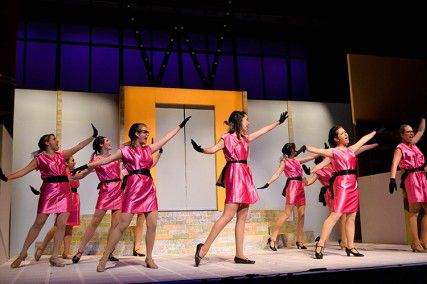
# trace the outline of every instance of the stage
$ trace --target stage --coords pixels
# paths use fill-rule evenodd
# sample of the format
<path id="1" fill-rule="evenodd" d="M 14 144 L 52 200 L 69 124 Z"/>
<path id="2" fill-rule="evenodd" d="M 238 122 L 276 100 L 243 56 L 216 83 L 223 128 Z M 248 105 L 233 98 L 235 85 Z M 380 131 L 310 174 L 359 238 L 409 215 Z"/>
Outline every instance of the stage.
<path id="1" fill-rule="evenodd" d="M 310 244 L 307 250 L 298 250 L 292 247 L 279 250 L 275 252 L 267 250 L 248 251 L 246 256 L 257 261 L 255 265 L 234 264 L 232 255 L 209 255 L 203 260 L 198 268 L 194 267 L 194 255 L 170 256 L 159 256 L 154 258 L 160 269 L 155 270 L 146 268 L 144 258 L 129 256 L 120 257 L 120 261 L 116 263 L 108 262 L 106 271 L 102 273 L 95 272 L 99 256 L 84 256 L 78 264 L 72 264 L 71 260 L 67 260 L 64 268 L 51 267 L 48 262 L 48 256 L 43 256 L 39 262 L 35 262 L 33 257 L 28 257 L 18 269 L 10 269 L 10 261 L 0 266 L 0 283 L 135 283 L 158 282 L 199 282 L 205 280 L 212 282 L 226 281 L 231 282 L 258 282 L 262 281 L 277 282 L 285 280 L 292 282 L 310 281 L 317 279 L 320 283 L 332 280 L 349 283 L 370 282 L 381 280 L 380 283 L 389 282 L 398 283 L 402 282 L 426 283 L 427 259 L 427 253 L 413 253 L 407 245 L 358 244 L 359 250 L 366 257 L 347 257 L 345 251 L 339 250 L 337 243 L 331 243 L 325 250 L 323 260 L 314 259 L 314 245 Z"/>

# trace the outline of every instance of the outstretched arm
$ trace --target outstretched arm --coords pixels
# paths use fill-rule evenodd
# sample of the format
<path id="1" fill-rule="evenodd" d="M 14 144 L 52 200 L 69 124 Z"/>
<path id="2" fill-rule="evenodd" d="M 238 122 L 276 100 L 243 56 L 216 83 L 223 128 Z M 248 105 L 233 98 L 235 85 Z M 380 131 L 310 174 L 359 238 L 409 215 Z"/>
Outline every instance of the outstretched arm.
<path id="1" fill-rule="evenodd" d="M 89 169 L 92 169 L 98 166 L 104 165 L 112 162 L 116 160 L 118 160 L 122 158 L 122 153 L 120 149 L 118 149 L 115 153 L 105 158 L 100 159 L 96 161 L 87 164 L 87 165 Z"/>
<path id="2" fill-rule="evenodd" d="M 331 161 L 329 157 L 326 158 L 320 163 L 313 168 L 311 172 L 314 173 L 315 173 L 319 170 L 328 165 Z"/>
<path id="3" fill-rule="evenodd" d="M 299 161 L 300 164 L 303 164 L 312 160 L 313 160 L 319 156 L 318 154 L 314 155 L 311 155 L 300 158 L 295 159 L 298 161 Z"/>
<path id="4" fill-rule="evenodd" d="M 305 186 L 309 186 L 314 183 L 317 179 L 318 178 L 317 175 L 318 174 L 312 173 L 309 177 L 304 179 L 304 184 Z"/>
<path id="5" fill-rule="evenodd" d="M 332 148 L 327 149 L 323 149 L 310 146 L 306 146 L 306 150 L 314 154 L 317 154 L 325 157 L 329 157 L 331 158 L 333 157 L 333 153 Z"/>
<path id="6" fill-rule="evenodd" d="M 155 152 L 161 148 L 171 139 L 179 132 L 179 130 L 183 128 L 191 117 L 190 115 L 189 117 L 185 118 L 177 127 L 173 129 L 164 136 L 157 142 L 149 145 L 149 146 L 152 150 L 152 152 Z"/>
<path id="7" fill-rule="evenodd" d="M 251 142 L 255 140 L 261 136 L 265 134 L 284 122 L 288 116 L 288 114 L 289 113 L 285 112 L 281 114 L 279 120 L 272 123 L 248 135 L 248 141 Z"/>
<path id="8" fill-rule="evenodd" d="M 372 132 L 366 135 L 365 135 L 358 141 L 354 144 L 349 147 L 354 152 L 356 152 L 365 144 L 371 139 L 375 136 L 376 132 L 377 131 L 372 131 Z"/>
<path id="9" fill-rule="evenodd" d="M 365 151 L 367 151 L 375 148 L 379 146 L 379 144 L 378 143 L 374 143 L 372 144 L 364 145 L 359 148 L 355 153 L 357 155 L 363 153 Z"/>
<path id="10" fill-rule="evenodd" d="M 92 136 L 82 141 L 73 147 L 72 148 L 63 150 L 63 154 L 65 159 L 67 159 L 69 158 L 86 146 L 95 139 L 98 135 L 98 131 L 93 124 L 91 124 L 93 132 Z"/>
<path id="11" fill-rule="evenodd" d="M 281 173 L 282 172 L 283 172 L 285 165 L 285 161 L 283 160 L 282 159 L 279 165 L 274 173 L 270 178 L 267 183 L 269 185 L 275 181 L 277 180 Z"/>
<path id="12" fill-rule="evenodd" d="M 8 181 L 16 179 L 21 177 L 24 176 L 37 168 L 36 159 L 34 158 L 29 164 L 22 169 L 17 171 L 17 172 L 10 174 L 7 178 Z"/>
<path id="13" fill-rule="evenodd" d="M 425 118 L 422 118 L 419 125 L 418 130 L 413 139 L 413 143 L 415 144 L 419 143 L 418 142 L 421 138 L 422 137 L 425 130 L 425 126 L 426 122 L 425 123 Z"/>
<path id="14" fill-rule="evenodd" d="M 223 149 L 224 147 L 224 140 L 222 139 L 220 139 L 218 143 L 215 145 L 211 147 L 203 149 L 203 153 L 208 154 L 214 154 L 219 151 Z"/>

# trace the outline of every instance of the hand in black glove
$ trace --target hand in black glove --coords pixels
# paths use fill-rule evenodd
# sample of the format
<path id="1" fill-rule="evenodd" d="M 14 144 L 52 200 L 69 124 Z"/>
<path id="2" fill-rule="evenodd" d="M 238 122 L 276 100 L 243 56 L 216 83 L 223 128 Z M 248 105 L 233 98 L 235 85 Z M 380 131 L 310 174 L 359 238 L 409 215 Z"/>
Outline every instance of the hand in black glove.
<path id="1" fill-rule="evenodd" d="M 30 185 L 30 188 L 33 194 L 35 195 L 39 195 L 40 193 L 41 192 L 35 189 L 35 188 Z"/>
<path id="2" fill-rule="evenodd" d="M 310 168 L 303 164 L 302 166 L 303 170 L 306 175 L 310 175 L 311 171 Z"/>
<path id="3" fill-rule="evenodd" d="M 376 133 L 377 134 L 381 134 L 387 129 L 384 127 L 380 127 L 382 128 L 378 128 L 374 130 Z"/>
<path id="4" fill-rule="evenodd" d="M 0 169 L 0 180 L 4 180 L 2 181 L 7 182 L 8 180 L 8 179 L 3 172 L 1 168 Z"/>
<path id="5" fill-rule="evenodd" d="M 78 167 L 71 171 L 71 174 L 74 175 L 77 173 L 79 173 L 86 169 L 88 169 L 88 165 L 86 163 L 85 165 Z"/>
<path id="6" fill-rule="evenodd" d="M 91 124 L 93 131 L 92 137 L 95 138 L 98 136 L 98 131 L 95 126 L 91 123 Z"/>
<path id="7" fill-rule="evenodd" d="M 329 143 L 324 142 L 324 149 L 329 149 L 330 148 L 328 144 Z"/>
<path id="8" fill-rule="evenodd" d="M 256 188 L 259 189 L 264 189 L 269 187 L 269 183 L 266 183 L 264 186 Z"/>
<path id="9" fill-rule="evenodd" d="M 192 139 L 191 138 L 191 143 L 195 151 L 196 150 L 198 152 L 203 153 L 204 149 L 200 146 L 202 145 L 197 145 L 195 141 Z"/>
<path id="10" fill-rule="evenodd" d="M 186 124 L 191 117 L 190 115 L 189 117 L 185 118 L 179 125 L 180 129 L 181 128 L 185 127 Z"/>
<path id="11" fill-rule="evenodd" d="M 288 117 L 288 113 L 287 111 L 282 113 L 281 114 L 279 120 L 279 125 L 283 123 Z"/>
<path id="12" fill-rule="evenodd" d="M 163 152 L 163 148 L 160 148 L 159 151 L 160 154 L 164 153 Z"/>
<path id="13" fill-rule="evenodd" d="M 397 186 L 395 178 L 390 178 L 389 186 L 389 190 L 390 194 L 393 194 L 395 190 L 396 192 L 397 190 Z"/>
<path id="14" fill-rule="evenodd" d="M 306 147 L 304 144 L 297 152 L 296 150 L 294 157 L 297 157 L 300 153 L 304 153 L 306 151 Z"/>

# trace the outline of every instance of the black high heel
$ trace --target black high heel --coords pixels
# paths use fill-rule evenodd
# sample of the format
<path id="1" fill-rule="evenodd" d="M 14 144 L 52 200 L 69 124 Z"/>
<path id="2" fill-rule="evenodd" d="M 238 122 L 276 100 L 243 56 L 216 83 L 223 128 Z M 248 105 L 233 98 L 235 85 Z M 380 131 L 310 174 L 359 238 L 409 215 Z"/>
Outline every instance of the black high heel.
<path id="1" fill-rule="evenodd" d="M 301 241 L 297 241 L 296 243 L 297 249 L 307 249 L 307 248 Z"/>
<path id="2" fill-rule="evenodd" d="M 268 237 L 267 244 L 272 251 L 277 251 L 277 248 L 275 246 L 275 242 L 276 241 L 272 241 L 270 237 L 269 239 Z M 273 242 L 274 244 L 272 247 L 271 243 Z"/>
<path id="3" fill-rule="evenodd" d="M 196 247 L 195 258 L 195 267 L 198 267 L 202 258 L 201 256 L 200 258 L 200 251 L 203 245 L 204 245 L 203 243 L 199 243 L 199 245 L 198 243 Z"/>
<path id="4" fill-rule="evenodd" d="M 113 261 L 116 262 L 120 260 L 114 256 L 113 253 L 110 253 L 108 259 L 109 261 Z"/>
<path id="5" fill-rule="evenodd" d="M 84 252 L 80 252 L 78 249 L 78 252 L 72 257 L 72 261 L 73 263 L 77 263 L 79 262 L 81 257 L 82 257 L 83 253 Z"/>
<path id="6" fill-rule="evenodd" d="M 246 259 L 237 257 L 236 255 L 234 258 L 234 262 L 238 264 L 255 264 L 255 261 L 253 260 Z"/>
<path id="7" fill-rule="evenodd" d="M 320 236 L 317 236 L 315 240 L 315 242 L 319 242 L 320 240 Z"/>
<path id="8" fill-rule="evenodd" d="M 320 246 L 319 247 L 318 242 L 316 242 L 315 249 L 315 258 L 318 259 L 323 259 L 323 252 L 324 246 Z M 320 248 L 320 252 L 317 251 L 317 248 Z"/>
<path id="9" fill-rule="evenodd" d="M 347 248 L 347 246 L 345 249 L 347 256 L 351 256 L 349 255 L 351 254 L 356 257 L 363 257 L 364 255 L 358 252 L 358 251 L 355 247 L 351 248 Z"/>
<path id="10" fill-rule="evenodd" d="M 135 249 L 135 246 L 133 249 L 133 256 L 137 256 L 141 257 L 145 256 L 145 254 L 137 252 Z"/>

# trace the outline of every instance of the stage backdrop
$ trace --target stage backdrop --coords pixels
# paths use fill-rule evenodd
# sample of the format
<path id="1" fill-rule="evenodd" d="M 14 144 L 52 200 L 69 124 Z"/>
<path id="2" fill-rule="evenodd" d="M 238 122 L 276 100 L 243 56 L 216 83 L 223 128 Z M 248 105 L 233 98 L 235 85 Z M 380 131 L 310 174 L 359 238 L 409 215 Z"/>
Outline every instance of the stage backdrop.
<path id="1" fill-rule="evenodd" d="M 11 187 L 9 183 L 0 182 L 0 264 L 6 262 L 9 258 L 10 230 L 10 215 L 11 195 L 10 191 Z M 0 124 L 0 166 L 4 172 L 9 173 L 12 167 L 12 138 L 9 133 L 4 126 Z"/>
<path id="2" fill-rule="evenodd" d="M 216 178 L 219 174 L 214 155 L 202 155 L 194 151 L 188 141 L 193 138 L 204 147 L 212 145 L 218 141 L 217 132 L 222 133 L 227 129 L 222 122 L 228 118 L 229 113 L 225 113 L 217 125 L 213 108 L 197 105 L 181 105 L 162 103 L 154 106 L 153 120 L 149 126 L 151 136 L 157 139 L 174 127 L 187 115 L 193 115 L 185 130 L 164 147 L 165 151 L 157 167 L 157 186 L 160 209 L 172 211 L 181 210 L 215 210 L 222 208 L 217 203 L 218 193 L 214 184 Z M 118 147 L 119 133 L 125 138 L 128 128 L 120 128 L 118 95 L 45 91 L 35 90 L 16 90 L 14 126 L 16 130 L 13 142 L 13 170 L 23 168 L 31 159 L 30 153 L 37 149 L 37 141 L 43 133 L 59 133 L 64 149 L 73 145 L 91 134 L 90 122 L 94 123 L 98 128 L 101 135 L 105 135 L 112 139 L 114 149 Z M 293 129 L 293 139 L 298 146 L 305 144 L 322 147 L 327 138 L 327 133 L 332 124 L 341 124 L 350 131 L 350 106 L 345 104 L 329 104 L 323 103 L 249 100 L 245 108 L 249 112 L 250 132 L 254 131 L 278 119 L 280 113 L 290 107 Z M 38 171 L 32 173 L 12 183 L 11 256 L 16 255 L 21 248 L 29 228 L 34 221 L 37 207 L 37 197 L 30 192 L 29 185 L 40 186 L 41 182 Z M 263 185 L 278 166 L 283 144 L 289 141 L 289 126 L 288 121 L 252 143 L 249 162 L 256 187 Z M 317 183 L 306 189 L 307 206 L 305 231 L 314 231 L 314 235 L 319 233 L 324 219 L 329 211 L 316 201 L 321 184 Z M 281 194 L 285 181 L 283 174 L 269 189 L 259 190 L 260 200 L 253 208 L 263 210 L 283 210 L 285 201 Z M 97 195 L 97 180 L 96 175 L 92 174 L 82 181 L 79 191 L 81 198 L 81 215 L 89 215 L 93 213 Z M 92 151 L 90 145 L 75 156 L 78 164 L 86 163 Z M 53 222 L 52 215 L 36 240 L 41 241 Z M 138 112 L 144 112 L 147 106 L 141 105 Z M 34 246 L 30 246 L 30 254 L 34 253 Z M 175 172 L 176 175 L 169 179 L 169 174 Z M 224 188 L 219 190 L 224 194 Z M 315 164 L 309 163 L 310 168 Z M 199 90 L 190 90 L 195 93 Z"/>

